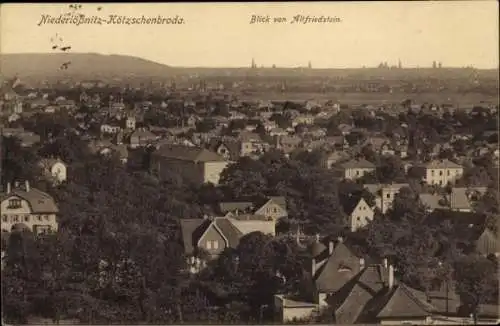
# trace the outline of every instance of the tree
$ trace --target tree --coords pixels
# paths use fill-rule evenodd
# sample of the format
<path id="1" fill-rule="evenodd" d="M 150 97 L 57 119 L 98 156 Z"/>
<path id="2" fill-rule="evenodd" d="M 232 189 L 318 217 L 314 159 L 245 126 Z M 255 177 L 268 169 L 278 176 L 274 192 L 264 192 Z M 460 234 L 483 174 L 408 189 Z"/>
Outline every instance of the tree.
<path id="1" fill-rule="evenodd" d="M 377 179 L 382 183 L 390 183 L 405 182 L 406 180 L 405 171 L 403 163 L 399 157 L 392 155 L 386 155 L 379 158 L 376 171 Z"/>
<path id="2" fill-rule="evenodd" d="M 215 130 L 216 125 L 215 121 L 212 119 L 206 118 L 208 119 L 203 119 L 203 120 L 196 123 L 196 131 L 202 133 L 206 133 L 212 131 L 214 128 Z"/>
<path id="3" fill-rule="evenodd" d="M 35 154 L 35 149 L 27 148 L 21 146 L 21 142 L 17 138 L 0 136 L 0 140 L 2 149 L 1 175 L 1 179 L 4 184 L 10 182 L 27 180 L 31 181 L 35 179 L 36 173 L 39 169 L 36 167 L 37 163 L 37 158 Z"/>
<path id="4" fill-rule="evenodd" d="M 468 256 L 456 262 L 454 277 L 457 285 L 457 291 L 464 305 L 464 310 L 473 315 L 476 324 L 479 310 L 479 305 L 488 303 L 497 302 L 498 294 L 498 283 L 497 272 L 495 264 L 487 259 L 476 256 Z"/>

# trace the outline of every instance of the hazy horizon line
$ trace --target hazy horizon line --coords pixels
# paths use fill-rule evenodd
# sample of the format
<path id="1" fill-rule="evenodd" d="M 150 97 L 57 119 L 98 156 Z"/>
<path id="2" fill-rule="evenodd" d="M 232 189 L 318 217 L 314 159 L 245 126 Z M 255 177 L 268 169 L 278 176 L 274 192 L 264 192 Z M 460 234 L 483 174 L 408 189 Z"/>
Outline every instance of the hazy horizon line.
<path id="1" fill-rule="evenodd" d="M 39 55 L 81 55 L 90 54 L 104 56 L 119 56 L 135 58 L 164 66 L 169 68 L 205 69 L 296 69 L 317 70 L 329 70 L 358 69 L 464 69 L 487 70 L 499 70 L 500 66 L 494 67 L 483 67 L 479 68 L 473 65 L 465 66 L 448 66 L 444 65 L 440 68 L 432 68 L 432 62 L 429 66 L 411 65 L 404 66 L 404 60 L 401 60 L 402 66 L 403 67 L 399 68 L 397 64 L 382 61 L 379 63 L 386 63 L 388 64 L 387 68 L 381 68 L 377 66 L 373 66 L 365 65 L 353 67 L 321 67 L 323 66 L 315 67 L 313 64 L 311 68 L 307 67 L 310 60 L 306 60 L 306 65 L 302 66 L 281 66 L 276 64 L 266 65 L 257 65 L 253 68 L 249 65 L 244 66 L 240 65 L 236 66 L 228 65 L 230 66 L 190 65 L 177 65 L 164 63 L 143 57 L 129 54 L 117 53 L 82 52 L 73 52 L 69 53 L 63 52 L 58 53 L 50 52 L 0 52 L 0 56 L 5 55 L 24 55 L 28 54 Z"/>

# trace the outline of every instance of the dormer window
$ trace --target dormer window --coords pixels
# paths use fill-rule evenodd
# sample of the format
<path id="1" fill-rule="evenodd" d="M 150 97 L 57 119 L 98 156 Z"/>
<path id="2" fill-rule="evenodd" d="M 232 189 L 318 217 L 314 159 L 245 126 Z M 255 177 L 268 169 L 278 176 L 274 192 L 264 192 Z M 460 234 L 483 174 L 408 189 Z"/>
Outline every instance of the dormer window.
<path id="1" fill-rule="evenodd" d="M 8 204 L 8 208 L 10 209 L 14 209 L 21 208 L 21 200 L 19 199 L 10 199 Z"/>
<path id="2" fill-rule="evenodd" d="M 350 272 L 351 270 L 351 268 L 343 264 L 340 264 L 338 270 L 340 272 Z"/>

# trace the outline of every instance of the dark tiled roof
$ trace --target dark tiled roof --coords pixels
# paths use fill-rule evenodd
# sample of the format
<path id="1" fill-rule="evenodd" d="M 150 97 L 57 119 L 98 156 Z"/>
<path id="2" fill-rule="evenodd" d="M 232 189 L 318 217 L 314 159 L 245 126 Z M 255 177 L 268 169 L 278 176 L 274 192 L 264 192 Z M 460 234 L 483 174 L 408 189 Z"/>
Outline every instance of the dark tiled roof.
<path id="1" fill-rule="evenodd" d="M 361 315 L 366 313 L 366 309 L 370 302 L 377 298 L 377 299 L 385 292 L 386 280 L 385 274 L 388 272 L 380 265 L 370 265 L 365 268 L 349 282 L 338 292 L 345 297 L 339 299 L 336 309 L 336 322 L 344 324 L 353 324 L 359 321 Z"/>
<path id="2" fill-rule="evenodd" d="M 253 206 L 253 202 L 221 202 L 223 203 L 219 203 L 219 208 L 220 212 L 224 214 L 228 212 L 232 212 L 236 210 L 243 211 L 247 210 Z"/>
<path id="3" fill-rule="evenodd" d="M 342 164 L 342 167 L 346 169 L 354 169 L 359 168 L 368 169 L 370 168 L 375 169 L 376 167 L 374 164 L 364 159 L 353 159 L 355 160 L 351 160 Z"/>
<path id="4" fill-rule="evenodd" d="M 346 215 L 351 215 L 354 210 L 362 198 L 362 197 L 360 193 L 355 193 L 357 194 L 351 194 L 347 196 L 343 196 L 343 198 L 341 198 L 341 205 L 343 209 L 344 213 L 348 214 Z"/>
<path id="5" fill-rule="evenodd" d="M 238 245 L 240 239 L 243 234 L 232 224 L 230 220 L 223 218 L 216 218 L 215 223 L 220 230 L 226 238 L 228 241 L 228 246 L 232 248 L 236 248 Z"/>
<path id="6" fill-rule="evenodd" d="M 324 244 L 318 241 L 314 241 L 309 247 L 309 251 L 311 254 L 313 258 L 314 258 L 321 255 L 327 248 Z"/>
<path id="7" fill-rule="evenodd" d="M 320 268 L 314 277 L 316 286 L 318 290 L 326 293 L 336 291 L 346 284 L 353 276 L 359 272 L 359 257 L 356 257 L 343 243 L 339 243 L 335 248 L 333 253 Z M 349 261 L 354 262 L 353 266 L 344 266 L 349 268 L 351 271 L 339 271 L 339 264 L 345 264 L 349 265 Z"/>
<path id="8" fill-rule="evenodd" d="M 0 193 L 1 202 L 13 196 L 17 196 L 27 201 L 31 208 L 33 213 L 58 213 L 58 208 L 54 200 L 50 195 L 35 188 L 31 188 L 28 192 L 23 190 L 18 189 L 14 189 L 9 193 Z"/>
<path id="9" fill-rule="evenodd" d="M 186 254 L 192 254 L 196 247 L 196 243 L 199 238 L 203 233 L 210 222 L 210 221 L 202 219 L 181 219 L 180 222 L 182 237 L 184 248 Z"/>
<path id="10" fill-rule="evenodd" d="M 271 196 L 268 198 L 280 206 L 284 209 L 286 210 L 287 206 L 286 202 L 286 198 L 282 196 Z"/>
<path id="11" fill-rule="evenodd" d="M 419 291 L 412 289 L 401 283 L 394 288 L 388 295 L 387 302 L 376 317 L 381 318 L 416 317 L 426 317 L 431 315 L 435 308 L 431 304 L 427 303 L 425 295 Z"/>
<path id="12" fill-rule="evenodd" d="M 176 145 L 166 144 L 161 146 L 155 153 L 155 155 L 163 157 L 181 160 L 196 162 L 215 162 L 213 161 L 221 162 L 225 161 L 223 157 L 213 152 L 203 148 L 195 147 L 191 147 L 180 145 Z"/>
<path id="13" fill-rule="evenodd" d="M 214 220 L 208 219 L 181 219 L 180 222 L 181 229 L 185 253 L 188 254 L 192 254 L 197 246 L 198 242 L 205 232 L 211 225 L 215 225 L 229 242 L 229 247 L 235 248 L 238 244 L 242 234 L 231 222 L 228 218 L 215 218 Z"/>
<path id="14" fill-rule="evenodd" d="M 449 160 L 445 159 L 443 160 L 434 160 L 428 163 L 424 164 L 425 167 L 429 169 L 436 169 L 455 168 L 462 168 L 462 166 Z"/>

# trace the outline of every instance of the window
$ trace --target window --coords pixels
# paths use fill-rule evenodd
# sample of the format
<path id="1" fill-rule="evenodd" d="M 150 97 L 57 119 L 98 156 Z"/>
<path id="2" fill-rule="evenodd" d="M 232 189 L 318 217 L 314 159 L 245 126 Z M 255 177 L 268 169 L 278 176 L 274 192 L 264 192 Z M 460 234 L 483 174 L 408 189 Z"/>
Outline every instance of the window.
<path id="1" fill-rule="evenodd" d="M 8 218 L 7 215 L 3 214 L 5 215 L 2 215 L 2 222 L 7 222 Z"/>
<path id="2" fill-rule="evenodd" d="M 37 219 L 38 221 L 42 221 L 42 216 L 41 215 L 37 215 Z"/>
<path id="3" fill-rule="evenodd" d="M 14 209 L 22 207 L 21 206 L 21 200 L 19 199 L 13 199 L 9 200 L 8 208 Z"/>
<path id="4" fill-rule="evenodd" d="M 448 177 L 449 176 L 450 176 L 451 173 L 449 169 L 447 172 Z"/>
<path id="5" fill-rule="evenodd" d="M 386 198 L 390 199 L 391 197 L 390 193 L 389 192 L 386 196 Z"/>
<path id="6" fill-rule="evenodd" d="M 278 211 L 278 210 L 275 206 L 273 209 L 274 214 L 275 213 L 279 212 Z"/>
<path id="7" fill-rule="evenodd" d="M 431 176 L 434 176 L 434 170 L 431 170 Z"/>
<path id="8" fill-rule="evenodd" d="M 218 249 L 219 247 L 219 242 L 217 241 L 213 241 L 212 247 L 214 248 L 212 249 Z"/>
<path id="9" fill-rule="evenodd" d="M 25 215 L 24 217 L 24 221 L 27 222 L 31 221 L 30 220 L 30 215 Z"/>
<path id="10" fill-rule="evenodd" d="M 357 177 L 358 176 L 360 175 L 360 171 L 358 169 L 356 172 Z"/>
<path id="11" fill-rule="evenodd" d="M 443 171 L 439 171 L 439 176 L 442 176 L 443 175 Z"/>
<path id="12" fill-rule="evenodd" d="M 13 222 L 19 222 L 19 216 L 17 215 L 12 215 L 11 220 Z"/>
<path id="13" fill-rule="evenodd" d="M 212 249 L 212 241 L 207 241 L 206 245 L 207 249 Z"/>
<path id="14" fill-rule="evenodd" d="M 49 216 L 48 215 L 44 215 L 43 217 L 45 221 L 49 221 Z"/>

